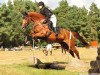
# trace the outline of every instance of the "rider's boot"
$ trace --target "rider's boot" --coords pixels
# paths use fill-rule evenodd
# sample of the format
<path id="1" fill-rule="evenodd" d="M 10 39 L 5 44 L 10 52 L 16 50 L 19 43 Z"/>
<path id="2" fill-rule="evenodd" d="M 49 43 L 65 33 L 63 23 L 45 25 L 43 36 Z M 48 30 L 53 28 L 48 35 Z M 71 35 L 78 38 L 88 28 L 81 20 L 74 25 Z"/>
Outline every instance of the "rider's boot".
<path id="1" fill-rule="evenodd" d="M 50 21 L 49 20 L 48 25 L 49 30 L 52 30 L 52 22 Z"/>
<path id="2" fill-rule="evenodd" d="M 56 27 L 54 27 L 54 30 L 53 30 L 56 35 L 57 37 L 59 33 L 58 32 Z"/>

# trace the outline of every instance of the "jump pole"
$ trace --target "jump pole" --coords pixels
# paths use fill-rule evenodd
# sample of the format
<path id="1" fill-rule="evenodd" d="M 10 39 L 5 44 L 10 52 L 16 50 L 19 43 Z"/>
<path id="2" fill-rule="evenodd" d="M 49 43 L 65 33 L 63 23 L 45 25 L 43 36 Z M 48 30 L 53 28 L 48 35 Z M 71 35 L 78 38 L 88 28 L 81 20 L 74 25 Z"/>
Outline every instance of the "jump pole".
<path id="1" fill-rule="evenodd" d="M 69 42 L 68 54 L 68 62 L 70 62 L 69 58 L 70 46 L 70 41 L 72 37 L 72 34 L 70 30 Z"/>

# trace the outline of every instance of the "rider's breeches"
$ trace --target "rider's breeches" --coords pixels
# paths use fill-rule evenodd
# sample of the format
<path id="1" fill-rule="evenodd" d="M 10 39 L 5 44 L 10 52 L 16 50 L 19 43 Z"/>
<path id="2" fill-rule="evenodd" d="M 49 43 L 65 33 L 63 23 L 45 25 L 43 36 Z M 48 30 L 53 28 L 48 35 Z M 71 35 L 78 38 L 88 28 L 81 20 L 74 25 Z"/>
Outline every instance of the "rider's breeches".
<path id="1" fill-rule="evenodd" d="M 47 44 L 46 49 L 48 51 L 52 51 L 52 45 L 51 44 Z"/>
<path id="2" fill-rule="evenodd" d="M 51 22 L 52 20 L 53 26 L 54 27 L 56 27 L 56 24 L 57 20 L 55 15 L 52 15 L 50 19 Z"/>

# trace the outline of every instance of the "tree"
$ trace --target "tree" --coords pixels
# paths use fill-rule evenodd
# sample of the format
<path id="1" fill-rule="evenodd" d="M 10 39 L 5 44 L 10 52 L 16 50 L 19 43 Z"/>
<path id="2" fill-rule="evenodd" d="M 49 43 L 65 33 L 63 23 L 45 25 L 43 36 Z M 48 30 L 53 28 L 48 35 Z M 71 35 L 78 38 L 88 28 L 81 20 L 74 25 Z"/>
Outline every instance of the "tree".
<path id="1" fill-rule="evenodd" d="M 91 36 L 89 37 L 93 38 L 90 40 L 97 40 L 97 30 L 98 24 L 100 20 L 99 19 L 100 15 L 99 14 L 99 10 L 96 5 L 97 4 L 92 3 L 92 5 L 90 7 L 90 11 L 88 15 L 88 29 L 90 29 L 90 34 Z M 99 20 L 99 21 L 98 22 L 98 20 Z"/>
<path id="2" fill-rule="evenodd" d="M 60 3 L 60 6 L 55 9 L 54 11 L 57 17 L 58 21 L 58 25 L 67 29 L 73 31 L 80 33 L 84 38 L 85 39 L 88 41 L 91 41 L 95 39 L 96 37 L 97 39 L 97 33 L 96 29 L 97 31 L 97 25 L 99 29 L 100 26 L 98 26 L 99 17 L 100 13 L 99 15 L 100 12 L 97 11 L 99 11 L 95 4 L 92 4 L 90 8 L 90 10 L 89 14 L 85 7 L 81 8 L 79 8 L 75 6 L 68 6 L 68 4 L 66 0 L 62 0 Z M 96 13 L 93 13 L 94 12 Z"/>
<path id="3" fill-rule="evenodd" d="M 14 45 L 15 46 L 17 46 L 23 43 L 24 41 L 25 35 L 22 34 L 24 33 L 21 28 L 22 14 L 20 14 L 24 11 L 37 11 L 38 10 L 35 2 L 34 4 L 32 1 L 20 0 L 14 0 L 14 2 L 13 6 L 10 0 L 8 2 L 8 6 L 5 5 L 7 4 L 3 4 L 0 8 L 0 14 L 1 12 L 0 17 L 0 45 L 3 45 L 5 47 L 10 47 Z M 26 30 L 27 32 L 25 33 L 29 33 L 28 32 L 30 28 L 30 27 Z"/>

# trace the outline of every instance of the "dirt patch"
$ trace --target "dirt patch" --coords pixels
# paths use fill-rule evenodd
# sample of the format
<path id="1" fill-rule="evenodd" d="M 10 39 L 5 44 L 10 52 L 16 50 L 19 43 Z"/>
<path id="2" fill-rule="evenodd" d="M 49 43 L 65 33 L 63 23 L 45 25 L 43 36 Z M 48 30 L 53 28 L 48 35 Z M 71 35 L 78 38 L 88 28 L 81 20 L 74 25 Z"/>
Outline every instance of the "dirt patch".
<path id="1" fill-rule="evenodd" d="M 66 65 L 66 70 L 69 70 L 73 72 L 84 72 L 89 71 L 87 70 L 91 67 L 88 65 L 89 64 L 81 60 L 74 58 Z"/>
<path id="2" fill-rule="evenodd" d="M 21 63 L 28 61 L 29 58 L 33 55 L 32 52 L 33 51 L 0 51 L 0 65 L 14 64 L 18 64 Z"/>

